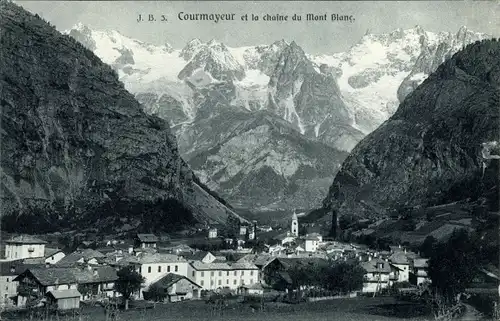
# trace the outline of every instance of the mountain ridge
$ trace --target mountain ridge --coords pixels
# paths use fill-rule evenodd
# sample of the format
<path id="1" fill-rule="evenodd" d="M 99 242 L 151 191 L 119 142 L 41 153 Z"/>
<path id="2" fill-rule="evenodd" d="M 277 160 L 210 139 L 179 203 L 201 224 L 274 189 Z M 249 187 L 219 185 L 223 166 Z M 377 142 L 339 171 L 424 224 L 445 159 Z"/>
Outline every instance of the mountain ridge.
<path id="1" fill-rule="evenodd" d="M 0 51 L 3 58 L 0 62 L 0 91 L 2 131 L 1 175 L 2 179 L 2 229 L 37 232 L 97 224 L 102 228 L 116 232 L 127 229 L 169 228 L 168 223 L 180 229 L 192 223 L 225 222 L 227 215 L 239 217 L 234 211 L 210 196 L 202 195 L 193 179 L 193 173 L 179 155 L 175 138 L 164 120 L 144 113 L 141 106 L 118 79 L 117 72 L 73 38 L 59 33 L 53 26 L 13 3 L 2 1 L 0 13 Z M 220 208 L 218 212 L 204 210 L 209 205 Z M 152 227 L 144 225 L 148 220 L 160 223 Z M 144 211 L 151 217 L 137 216 Z"/>

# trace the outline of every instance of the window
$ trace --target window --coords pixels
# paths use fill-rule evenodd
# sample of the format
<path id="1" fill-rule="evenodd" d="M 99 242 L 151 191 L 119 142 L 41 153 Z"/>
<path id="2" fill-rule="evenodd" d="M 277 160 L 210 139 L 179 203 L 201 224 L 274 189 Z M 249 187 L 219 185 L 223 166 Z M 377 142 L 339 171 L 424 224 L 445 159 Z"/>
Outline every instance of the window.
<path id="1" fill-rule="evenodd" d="M 8 291 L 8 286 L 7 287 L 6 285 L 5 290 Z"/>
<path id="2" fill-rule="evenodd" d="M 204 272 L 202 270 L 201 275 L 201 277 L 204 277 Z"/>
<path id="3" fill-rule="evenodd" d="M 241 271 L 241 276 L 244 276 L 244 271 Z"/>
<path id="4" fill-rule="evenodd" d="M 9 294 L 5 294 L 4 298 L 7 299 L 8 295 Z"/>
<path id="5" fill-rule="evenodd" d="M 226 279 L 226 284 L 229 285 L 229 279 Z"/>
<path id="6" fill-rule="evenodd" d="M 253 276 L 253 271 L 250 271 L 250 276 Z"/>
<path id="7" fill-rule="evenodd" d="M 149 266 L 148 269 L 148 273 L 151 273 L 151 266 Z"/>
<path id="8" fill-rule="evenodd" d="M 158 272 L 161 272 L 161 265 L 159 265 L 158 268 Z"/>
<path id="9" fill-rule="evenodd" d="M 231 275 L 230 274 L 229 270 L 228 272 L 227 270 L 227 276 Z"/>
<path id="10" fill-rule="evenodd" d="M 176 273 L 178 270 L 178 266 L 176 264 L 174 269 Z"/>
<path id="11" fill-rule="evenodd" d="M 214 281 L 212 279 L 210 283 L 212 287 L 214 285 Z"/>
<path id="12" fill-rule="evenodd" d="M 214 271 L 211 271 L 211 276 L 214 276 Z"/>
<path id="13" fill-rule="evenodd" d="M 218 274 L 220 278 L 222 275 L 222 271 L 218 271 L 220 272 Z"/>
<path id="14" fill-rule="evenodd" d="M 234 276 L 237 276 L 237 271 L 234 271 Z"/>
<path id="15" fill-rule="evenodd" d="M 221 284 L 221 280 L 219 278 L 218 283 L 219 287 Z"/>
<path id="16" fill-rule="evenodd" d="M 142 273 L 142 267 L 139 267 L 139 273 Z"/>
<path id="17" fill-rule="evenodd" d="M 237 280 L 234 280 L 233 283 L 235 286 L 237 284 Z"/>
<path id="18" fill-rule="evenodd" d="M 7 278 L 6 281 L 9 282 L 9 278 Z"/>
<path id="19" fill-rule="evenodd" d="M 204 281 L 202 279 L 200 282 L 201 287 L 202 286 L 204 286 Z"/>
<path id="20" fill-rule="evenodd" d="M 167 266 L 167 272 L 170 272 L 170 266 Z"/>
<path id="21" fill-rule="evenodd" d="M 52 255 L 51 260 L 54 260 L 54 256 L 53 257 Z"/>
<path id="22" fill-rule="evenodd" d="M 192 277 L 195 277 L 195 271 L 192 271 Z"/>

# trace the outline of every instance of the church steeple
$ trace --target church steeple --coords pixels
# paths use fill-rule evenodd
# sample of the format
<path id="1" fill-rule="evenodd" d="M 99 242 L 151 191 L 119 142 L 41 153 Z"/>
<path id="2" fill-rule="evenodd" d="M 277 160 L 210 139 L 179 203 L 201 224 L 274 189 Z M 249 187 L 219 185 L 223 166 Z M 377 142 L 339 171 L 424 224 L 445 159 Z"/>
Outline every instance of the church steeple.
<path id="1" fill-rule="evenodd" d="M 296 213 L 294 209 L 293 217 L 292 215 L 291 230 L 291 234 L 296 237 L 298 237 L 298 232 L 299 228 L 298 223 L 298 218 Z"/>

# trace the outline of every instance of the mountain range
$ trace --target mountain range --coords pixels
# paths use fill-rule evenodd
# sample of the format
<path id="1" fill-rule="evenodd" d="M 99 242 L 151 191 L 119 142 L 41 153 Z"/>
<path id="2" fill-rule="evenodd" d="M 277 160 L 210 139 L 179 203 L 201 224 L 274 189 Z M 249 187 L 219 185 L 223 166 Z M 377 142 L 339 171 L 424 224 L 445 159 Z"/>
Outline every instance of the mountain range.
<path id="1" fill-rule="evenodd" d="M 0 161 L 2 230 L 40 233 L 65 229 L 94 229 L 116 233 L 129 231 L 170 230 L 196 224 L 225 223 L 230 216 L 245 221 L 235 213 L 229 205 L 200 182 L 179 154 L 176 140 L 165 120 L 145 113 L 139 102 L 125 88 L 114 69 L 100 60 L 94 53 L 69 36 L 62 34 L 38 16 L 29 13 L 14 3 L 0 1 L 0 57 L 1 155 Z M 116 63 L 126 65 L 132 61 L 132 53 L 124 49 Z"/>
<path id="2" fill-rule="evenodd" d="M 413 208 L 424 208 L 457 202 L 482 206 L 498 218 L 498 188 L 500 149 L 498 144 L 500 137 L 499 117 L 500 105 L 500 43 L 494 39 L 474 42 L 450 56 L 415 89 L 406 95 L 396 112 L 385 122 L 361 141 L 352 151 L 343 164 L 323 204 L 325 211 L 338 216 L 384 217 L 404 207 Z M 439 60 L 434 51 L 432 62 Z M 416 66 L 416 70 L 423 72 L 423 68 Z"/>
<path id="3" fill-rule="evenodd" d="M 174 49 L 169 44 L 153 45 L 132 39 L 112 30 L 100 31 L 78 23 L 72 29 L 65 32 L 80 42 L 117 71 L 119 78 L 142 105 L 147 113 L 156 115 L 168 121 L 178 141 L 180 153 L 203 183 L 236 206 L 258 211 L 309 209 L 319 206 L 342 162 L 355 145 L 394 114 L 400 102 L 448 57 L 467 44 L 489 36 L 462 28 L 456 33 L 442 32 L 430 33 L 419 26 L 405 30 L 399 29 L 387 34 L 367 34 L 347 51 L 328 55 L 312 55 L 307 53 L 294 41 L 279 40 L 271 44 L 233 48 L 213 40 L 205 43 L 198 39 L 190 40 L 183 49 Z"/>

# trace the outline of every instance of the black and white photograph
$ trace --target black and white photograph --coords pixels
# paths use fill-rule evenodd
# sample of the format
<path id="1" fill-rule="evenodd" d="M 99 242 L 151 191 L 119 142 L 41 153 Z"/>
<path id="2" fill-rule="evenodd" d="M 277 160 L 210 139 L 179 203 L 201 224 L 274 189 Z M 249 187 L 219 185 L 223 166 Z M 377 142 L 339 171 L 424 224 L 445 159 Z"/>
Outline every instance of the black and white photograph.
<path id="1" fill-rule="evenodd" d="M 0 0 L 0 320 L 20 321 L 314 321 L 403 321 L 500 320 L 500 188 L 500 0 L 434 1 L 140 1 Z"/>

